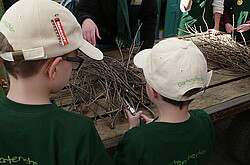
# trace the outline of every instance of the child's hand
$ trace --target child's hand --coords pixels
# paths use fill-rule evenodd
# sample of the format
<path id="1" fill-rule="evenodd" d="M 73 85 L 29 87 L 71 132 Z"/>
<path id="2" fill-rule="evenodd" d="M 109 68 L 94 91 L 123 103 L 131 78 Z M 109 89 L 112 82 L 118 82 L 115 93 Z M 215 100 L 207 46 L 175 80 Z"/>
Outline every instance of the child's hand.
<path id="1" fill-rule="evenodd" d="M 241 25 L 236 28 L 237 32 L 244 32 L 249 30 L 250 28 L 250 24 L 243 24 Z"/>
<path id="2" fill-rule="evenodd" d="M 142 111 L 138 111 L 135 116 L 132 115 L 129 110 L 125 110 L 126 113 L 128 117 L 129 129 L 131 129 L 132 128 L 140 125 L 140 119 L 139 119 L 142 113 Z"/>
<path id="3" fill-rule="evenodd" d="M 213 35 L 219 35 L 220 33 L 220 31 L 216 29 L 207 29 L 209 30 L 207 31 Z"/>
<path id="4" fill-rule="evenodd" d="M 143 114 L 142 113 L 141 117 L 145 122 L 146 124 L 151 122 L 155 119 L 150 118 Z"/>
<path id="5" fill-rule="evenodd" d="M 8 87 L 8 83 L 3 79 L 1 79 L 2 83 L 2 87 L 3 89 L 7 89 Z"/>
<path id="6" fill-rule="evenodd" d="M 225 29 L 227 33 L 232 33 L 232 32 L 234 29 L 232 25 L 230 23 L 226 23 L 225 25 Z"/>

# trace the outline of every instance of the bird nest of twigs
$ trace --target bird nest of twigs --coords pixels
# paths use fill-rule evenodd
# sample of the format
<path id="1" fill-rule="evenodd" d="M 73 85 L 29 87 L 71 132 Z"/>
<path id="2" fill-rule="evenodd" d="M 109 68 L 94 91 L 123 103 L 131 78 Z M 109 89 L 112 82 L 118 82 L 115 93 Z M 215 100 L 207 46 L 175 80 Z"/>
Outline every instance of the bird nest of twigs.
<path id="1" fill-rule="evenodd" d="M 136 109 L 142 106 L 144 110 L 148 110 L 154 115 L 150 108 L 148 106 L 150 102 L 146 94 L 145 87 L 145 80 L 142 73 L 142 70 L 135 67 L 133 63 L 129 60 L 117 60 L 113 58 L 105 56 L 102 61 L 97 61 L 84 57 L 85 61 L 79 70 L 73 72 L 70 82 L 64 90 L 58 94 L 53 96 L 57 104 L 66 110 L 71 111 L 85 115 L 90 117 L 96 120 L 98 119 L 102 119 L 106 120 L 110 128 L 114 128 L 117 119 L 125 117 L 123 110 L 126 106 L 123 98 L 126 98 L 130 105 Z"/>

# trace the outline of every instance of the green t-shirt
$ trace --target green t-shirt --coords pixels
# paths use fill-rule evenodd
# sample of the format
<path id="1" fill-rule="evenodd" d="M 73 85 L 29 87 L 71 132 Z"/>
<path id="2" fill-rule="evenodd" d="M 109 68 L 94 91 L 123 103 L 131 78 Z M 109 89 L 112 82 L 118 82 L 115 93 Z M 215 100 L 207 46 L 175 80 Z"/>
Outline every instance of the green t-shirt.
<path id="1" fill-rule="evenodd" d="M 202 17 L 204 12 L 204 18 L 207 24 L 209 29 L 212 28 L 213 28 L 213 5 L 212 7 L 213 0 L 193 0 L 193 2 L 190 11 L 184 12 L 183 12 L 180 20 L 179 29 L 183 29 L 181 30 L 179 30 L 178 33 L 179 36 L 188 34 L 190 34 L 183 31 L 182 30 L 188 31 L 187 28 L 189 29 L 189 27 L 193 28 L 197 28 L 195 29 L 200 32 L 201 31 L 203 32 L 208 30 L 205 23 Z"/>
<path id="2" fill-rule="evenodd" d="M 245 22 L 250 21 L 250 0 L 225 0 L 224 3 L 225 7 L 230 8 L 232 9 L 232 13 L 230 13 L 234 15 L 234 26 L 237 27 L 241 25 L 247 23 Z M 249 30 L 245 32 L 244 31 L 243 36 L 244 36 L 246 40 L 250 40 L 250 30 Z M 236 36 L 241 38 L 241 36 L 240 34 L 236 34 L 238 35 Z"/>
<path id="3" fill-rule="evenodd" d="M 114 160 L 116 165 L 206 165 L 211 155 L 212 149 L 214 142 L 214 133 L 212 124 L 210 118 L 208 114 L 202 110 L 190 110 L 190 117 L 187 121 L 179 123 L 153 122 L 132 129 L 126 132 L 123 138 L 119 142 L 117 149 L 117 151 L 114 156 Z"/>
<path id="4" fill-rule="evenodd" d="M 14 102 L 3 96 L 0 100 L 0 133 L 1 131 L 0 140 L 0 164 L 10 165 L 8 164 L 22 165 L 26 164 L 33 165 L 106 165 L 112 165 L 113 161 L 109 156 L 106 151 L 91 119 L 87 117 L 69 112 L 62 109 L 53 104 L 41 105 L 25 105 Z"/>

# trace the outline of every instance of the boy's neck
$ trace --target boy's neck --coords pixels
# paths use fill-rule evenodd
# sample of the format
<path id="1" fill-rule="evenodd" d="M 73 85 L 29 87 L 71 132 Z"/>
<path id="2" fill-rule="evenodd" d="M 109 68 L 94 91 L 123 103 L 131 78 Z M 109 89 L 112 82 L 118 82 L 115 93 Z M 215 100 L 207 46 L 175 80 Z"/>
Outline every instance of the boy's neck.
<path id="1" fill-rule="evenodd" d="M 10 77 L 10 89 L 8 93 L 7 97 L 11 100 L 18 103 L 36 105 L 49 104 L 50 102 L 50 98 L 49 100 L 50 94 L 50 92 L 46 87 L 44 83 L 41 82 L 44 82 L 40 80 L 35 78 L 27 79 L 17 79 L 19 80 Z"/>
<path id="2" fill-rule="evenodd" d="M 178 123 L 186 121 L 190 118 L 190 114 L 188 112 L 188 105 L 182 107 L 182 109 L 179 108 L 181 107 L 175 106 L 173 105 L 165 102 L 165 103 L 158 105 L 156 105 L 159 111 L 159 118 L 155 121 L 158 122 L 163 122 L 174 123 Z"/>

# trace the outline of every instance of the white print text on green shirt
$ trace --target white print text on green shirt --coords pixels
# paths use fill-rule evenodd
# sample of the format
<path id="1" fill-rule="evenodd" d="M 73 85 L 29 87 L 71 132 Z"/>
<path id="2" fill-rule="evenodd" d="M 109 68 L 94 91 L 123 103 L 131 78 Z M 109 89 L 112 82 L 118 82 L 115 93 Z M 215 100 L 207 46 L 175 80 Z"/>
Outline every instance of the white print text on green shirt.
<path id="1" fill-rule="evenodd" d="M 206 148 L 205 150 L 199 151 L 196 153 L 192 154 L 188 154 L 187 158 L 184 160 L 174 160 L 168 165 L 187 165 L 190 160 L 193 159 L 197 159 L 200 155 L 204 155 L 207 151 Z"/>
<path id="2" fill-rule="evenodd" d="M 197 81 L 204 81 L 204 78 L 200 77 L 195 77 L 197 78 L 188 79 L 184 81 L 178 83 L 179 88 L 180 87 L 185 85 L 189 83 L 191 83 Z"/>
<path id="3" fill-rule="evenodd" d="M 22 162 L 28 165 L 38 165 L 38 163 L 32 160 L 28 157 L 29 158 L 25 158 L 21 156 L 15 156 L 11 158 L 12 157 L 8 156 L 6 157 L 0 157 L 0 164 L 11 164 L 15 163 Z"/>

